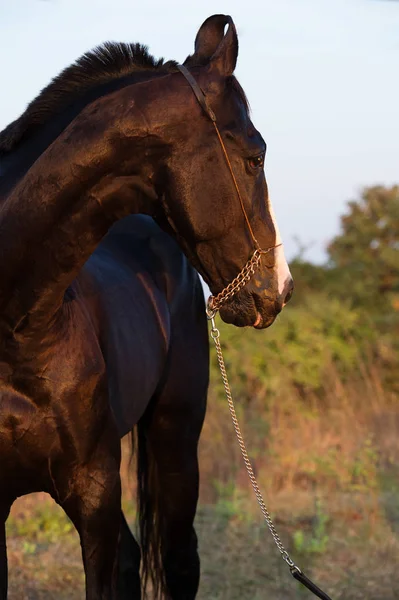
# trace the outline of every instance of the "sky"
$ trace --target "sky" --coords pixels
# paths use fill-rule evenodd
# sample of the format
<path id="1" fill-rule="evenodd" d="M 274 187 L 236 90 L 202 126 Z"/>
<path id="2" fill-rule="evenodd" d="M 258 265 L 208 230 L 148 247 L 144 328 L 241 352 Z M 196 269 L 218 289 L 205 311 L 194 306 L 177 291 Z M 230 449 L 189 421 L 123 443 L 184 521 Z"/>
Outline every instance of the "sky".
<path id="1" fill-rule="evenodd" d="M 106 40 L 139 42 L 147 44 L 154 55 L 182 61 L 192 50 L 197 29 L 208 16 L 217 13 L 231 14 L 238 29 L 240 49 L 236 74 L 248 96 L 252 111 L 252 120 L 267 142 L 268 148 L 265 168 L 270 192 L 288 258 L 293 258 L 301 247 L 306 248 L 305 257 L 315 262 L 325 261 L 328 241 L 339 232 L 339 219 L 349 199 L 358 198 L 363 187 L 376 184 L 391 185 L 399 182 L 399 3 L 391 0 L 243 0 L 167 0 L 0 0 L 0 130 L 21 114 L 29 101 L 62 69 L 88 50 Z"/>

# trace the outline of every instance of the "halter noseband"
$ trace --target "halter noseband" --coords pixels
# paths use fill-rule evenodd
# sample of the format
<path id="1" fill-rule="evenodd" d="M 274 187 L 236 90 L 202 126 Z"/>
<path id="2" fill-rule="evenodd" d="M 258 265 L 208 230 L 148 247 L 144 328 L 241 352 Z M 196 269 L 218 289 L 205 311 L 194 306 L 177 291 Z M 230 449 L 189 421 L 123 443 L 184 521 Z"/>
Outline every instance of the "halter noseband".
<path id="1" fill-rule="evenodd" d="M 214 316 L 223 304 L 245 286 L 255 272 L 260 267 L 261 256 L 282 245 L 281 243 L 266 249 L 261 248 L 255 236 L 247 214 L 240 190 L 222 137 L 218 127 L 215 113 L 209 105 L 205 94 L 195 79 L 184 65 L 179 64 L 177 67 L 189 84 L 200 105 L 205 113 L 211 121 L 215 129 L 218 138 L 228 167 L 240 202 L 241 207 L 250 235 L 254 243 L 254 251 L 247 262 L 238 274 L 220 293 L 215 296 L 210 296 L 207 305 L 207 312 L 209 317 Z"/>

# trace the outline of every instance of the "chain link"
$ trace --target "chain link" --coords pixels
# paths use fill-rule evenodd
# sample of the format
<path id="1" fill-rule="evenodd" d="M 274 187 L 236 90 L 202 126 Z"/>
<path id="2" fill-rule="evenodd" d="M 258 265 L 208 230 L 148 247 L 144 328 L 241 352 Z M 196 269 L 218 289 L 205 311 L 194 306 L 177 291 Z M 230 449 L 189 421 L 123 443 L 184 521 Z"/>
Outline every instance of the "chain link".
<path id="1" fill-rule="evenodd" d="M 251 278 L 259 266 L 261 255 L 261 251 L 257 248 L 239 273 L 218 295 L 209 297 L 208 306 L 211 311 L 218 311 L 222 305 L 231 297 L 241 290 Z"/>
<path id="2" fill-rule="evenodd" d="M 283 545 L 281 540 L 277 532 L 258 485 L 246 448 L 237 417 L 226 370 L 220 340 L 220 332 L 216 326 L 215 321 L 215 314 L 208 313 L 208 317 L 211 322 L 211 330 L 210 335 L 214 342 L 216 350 L 218 363 L 220 370 L 231 417 L 238 442 L 245 466 L 257 500 L 264 518 L 276 545 L 283 559 L 289 567 L 292 573 L 294 572 L 301 573 L 300 569 L 296 565 Z"/>
<path id="3" fill-rule="evenodd" d="M 208 316 L 217 314 L 216 313 L 226 301 L 240 291 L 252 277 L 257 269 L 259 268 L 262 255 L 267 253 L 282 245 L 281 243 L 265 250 L 257 248 L 239 273 L 220 293 L 215 296 L 210 296 L 207 304 Z"/>

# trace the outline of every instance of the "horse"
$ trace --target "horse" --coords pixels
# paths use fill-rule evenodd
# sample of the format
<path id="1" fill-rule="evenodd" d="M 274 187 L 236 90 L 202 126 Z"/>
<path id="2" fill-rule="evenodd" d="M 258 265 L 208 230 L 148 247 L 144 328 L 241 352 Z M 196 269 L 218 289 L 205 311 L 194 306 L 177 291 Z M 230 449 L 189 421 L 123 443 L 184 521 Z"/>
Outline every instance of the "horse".
<path id="1" fill-rule="evenodd" d="M 194 51 L 181 66 L 173 61 L 155 60 L 141 44 L 106 43 L 81 57 L 54 79 L 0 135 L 0 600 L 7 597 L 6 517 L 16 497 L 36 491 L 47 491 L 68 515 L 79 533 L 86 580 L 86 599 L 140 598 L 152 578 L 154 597 L 188 600 L 196 597 L 200 571 L 196 534 L 193 526 L 199 487 L 197 445 L 205 413 L 208 378 L 208 339 L 203 294 L 196 271 L 200 273 L 219 303 L 221 319 L 236 326 L 269 327 L 292 294 L 292 282 L 269 197 L 264 172 L 266 144 L 250 120 L 247 99 L 234 74 L 238 53 L 238 37 L 230 16 L 214 15 L 205 21 L 196 35 Z M 135 429 L 137 438 L 140 547 L 132 535 L 121 512 L 120 438 Z M 243 267 L 249 263 L 251 272 L 243 279 Z M 233 290 L 227 286 L 241 274 Z"/>

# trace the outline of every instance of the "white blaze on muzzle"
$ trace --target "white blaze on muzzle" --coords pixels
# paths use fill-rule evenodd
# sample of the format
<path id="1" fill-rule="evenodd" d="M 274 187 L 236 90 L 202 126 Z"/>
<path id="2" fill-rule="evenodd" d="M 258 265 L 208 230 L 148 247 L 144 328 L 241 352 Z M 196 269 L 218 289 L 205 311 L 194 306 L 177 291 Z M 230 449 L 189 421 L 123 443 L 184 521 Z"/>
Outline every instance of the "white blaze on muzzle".
<path id="1" fill-rule="evenodd" d="M 277 286 L 279 294 L 282 294 L 288 282 L 292 280 L 292 278 L 287 261 L 286 260 L 280 232 L 276 219 L 272 204 L 270 199 L 268 199 L 268 206 L 270 215 L 275 231 L 276 236 L 275 243 L 276 246 L 282 244 L 275 249 L 275 263 L 274 270 L 277 282 Z"/>

